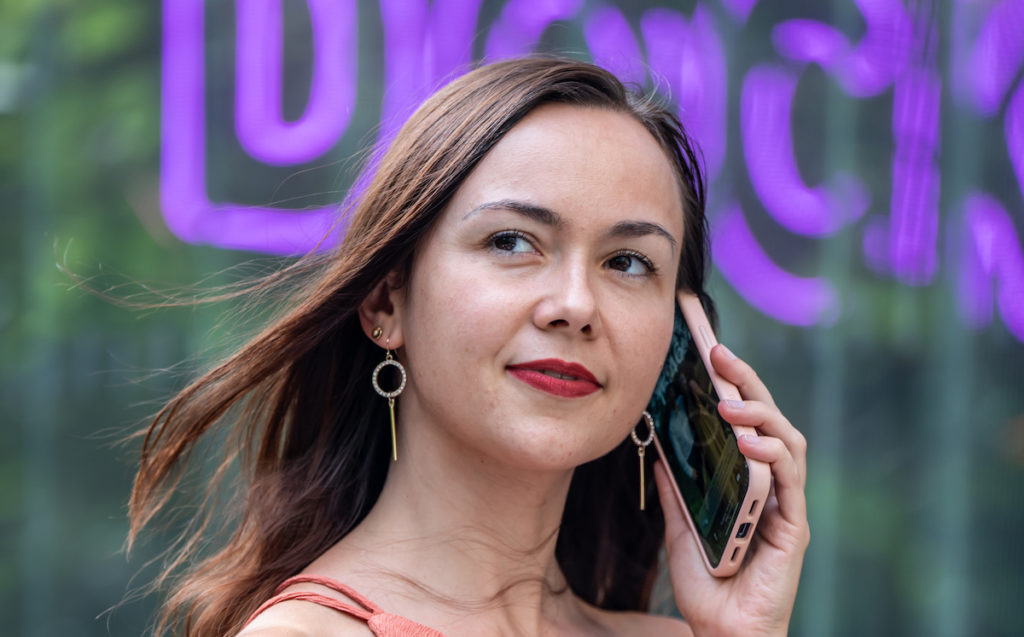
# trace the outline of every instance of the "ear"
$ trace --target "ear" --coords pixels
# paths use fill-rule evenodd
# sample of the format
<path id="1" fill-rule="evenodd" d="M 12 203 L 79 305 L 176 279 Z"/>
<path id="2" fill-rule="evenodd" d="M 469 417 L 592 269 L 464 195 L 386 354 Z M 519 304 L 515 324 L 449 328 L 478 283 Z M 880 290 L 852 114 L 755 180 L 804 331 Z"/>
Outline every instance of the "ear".
<path id="1" fill-rule="evenodd" d="M 402 319 L 405 297 L 405 287 L 396 285 L 398 277 L 392 272 L 379 282 L 359 306 L 358 311 L 360 324 L 366 336 L 382 348 L 388 346 L 392 350 L 397 349 L 404 344 L 402 325 Z M 373 334 L 375 327 L 381 327 L 382 333 L 379 338 L 374 338 Z"/>

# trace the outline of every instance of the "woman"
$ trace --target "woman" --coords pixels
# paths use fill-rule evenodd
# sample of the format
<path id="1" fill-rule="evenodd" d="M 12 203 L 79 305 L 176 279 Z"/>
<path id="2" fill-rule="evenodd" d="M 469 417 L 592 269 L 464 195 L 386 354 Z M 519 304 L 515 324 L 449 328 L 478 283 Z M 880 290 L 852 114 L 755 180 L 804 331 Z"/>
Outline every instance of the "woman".
<path id="1" fill-rule="evenodd" d="M 756 553 L 733 579 L 717 580 L 707 573 L 659 464 L 654 467 L 660 504 L 640 512 L 635 447 L 628 437 L 647 404 L 669 344 L 677 288 L 704 294 L 707 248 L 703 184 L 695 154 L 674 115 L 627 92 L 612 75 L 594 66 L 567 60 L 531 58 L 483 66 L 448 85 L 419 108 L 399 133 L 359 201 L 344 242 L 290 309 L 232 357 L 173 398 L 148 429 L 131 505 L 132 537 L 166 505 L 180 478 L 179 470 L 198 442 L 230 428 L 210 495 L 163 578 L 194 562 L 175 583 L 161 625 L 197 635 L 616 634 L 785 634 L 808 536 L 804 499 L 804 440 L 778 410 L 754 372 L 720 345 L 712 352 L 715 369 L 740 387 L 744 403 L 722 411 L 731 422 L 758 427 L 762 437 L 740 439 L 743 454 L 771 464 L 777 501 L 762 514 Z M 662 542 L 666 540 L 675 599 L 688 624 L 646 614 Z M 240 471 L 234 518 L 213 502 L 237 459 Z M 403 366 L 401 377 L 388 380 L 378 366 L 396 367 Z M 226 536 L 212 551 L 204 544 Z"/>

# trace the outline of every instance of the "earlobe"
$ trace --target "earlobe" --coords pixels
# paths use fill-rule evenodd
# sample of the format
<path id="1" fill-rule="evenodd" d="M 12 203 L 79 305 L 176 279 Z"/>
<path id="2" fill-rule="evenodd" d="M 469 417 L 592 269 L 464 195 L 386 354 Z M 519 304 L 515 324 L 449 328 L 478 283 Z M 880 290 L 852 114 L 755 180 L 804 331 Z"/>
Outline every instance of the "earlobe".
<path id="1" fill-rule="evenodd" d="M 379 282 L 359 306 L 358 311 L 361 328 L 366 335 L 382 348 L 390 340 L 390 349 L 400 348 L 404 342 L 401 326 L 401 314 L 403 289 L 396 288 L 391 285 L 393 277 L 389 275 Z"/>

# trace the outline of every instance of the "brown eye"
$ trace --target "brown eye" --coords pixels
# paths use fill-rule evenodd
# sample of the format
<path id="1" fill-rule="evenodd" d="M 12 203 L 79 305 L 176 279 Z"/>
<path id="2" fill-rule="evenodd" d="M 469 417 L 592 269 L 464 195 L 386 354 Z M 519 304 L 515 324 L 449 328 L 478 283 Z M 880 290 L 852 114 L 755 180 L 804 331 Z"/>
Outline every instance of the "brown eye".
<path id="1" fill-rule="evenodd" d="M 653 273 L 655 269 L 649 260 L 638 253 L 625 252 L 614 255 L 607 261 L 607 267 L 614 270 L 619 271 L 632 276 L 644 276 Z"/>
<path id="2" fill-rule="evenodd" d="M 533 251 L 533 247 L 523 233 L 515 231 L 505 231 L 492 236 L 489 241 L 490 245 L 495 249 L 504 252 L 520 253 Z"/>

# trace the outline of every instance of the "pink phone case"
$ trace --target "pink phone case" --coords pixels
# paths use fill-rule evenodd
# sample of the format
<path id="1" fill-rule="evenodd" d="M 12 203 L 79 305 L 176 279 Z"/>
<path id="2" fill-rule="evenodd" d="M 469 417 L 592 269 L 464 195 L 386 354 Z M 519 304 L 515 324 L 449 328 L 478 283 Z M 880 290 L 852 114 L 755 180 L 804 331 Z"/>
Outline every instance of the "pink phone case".
<path id="1" fill-rule="evenodd" d="M 698 532 L 676 482 L 669 471 L 671 484 L 678 503 L 686 519 L 708 571 L 716 577 L 729 577 L 737 572 L 756 529 L 756 525 L 770 490 L 771 480 L 770 466 L 763 462 L 746 459 L 749 476 L 748 487 L 735 523 L 730 532 L 730 537 L 717 568 L 712 565 L 700 541 Z M 717 342 L 699 299 L 691 293 L 680 291 L 678 295 L 679 305 L 720 400 L 742 400 L 737 388 L 716 373 L 710 362 L 710 352 Z M 743 435 L 757 435 L 756 430 L 750 427 L 732 425 L 736 437 Z M 751 525 L 743 538 L 736 537 L 739 527 L 747 522 Z M 662 446 L 656 435 L 654 441 L 660 456 L 664 457 Z"/>

